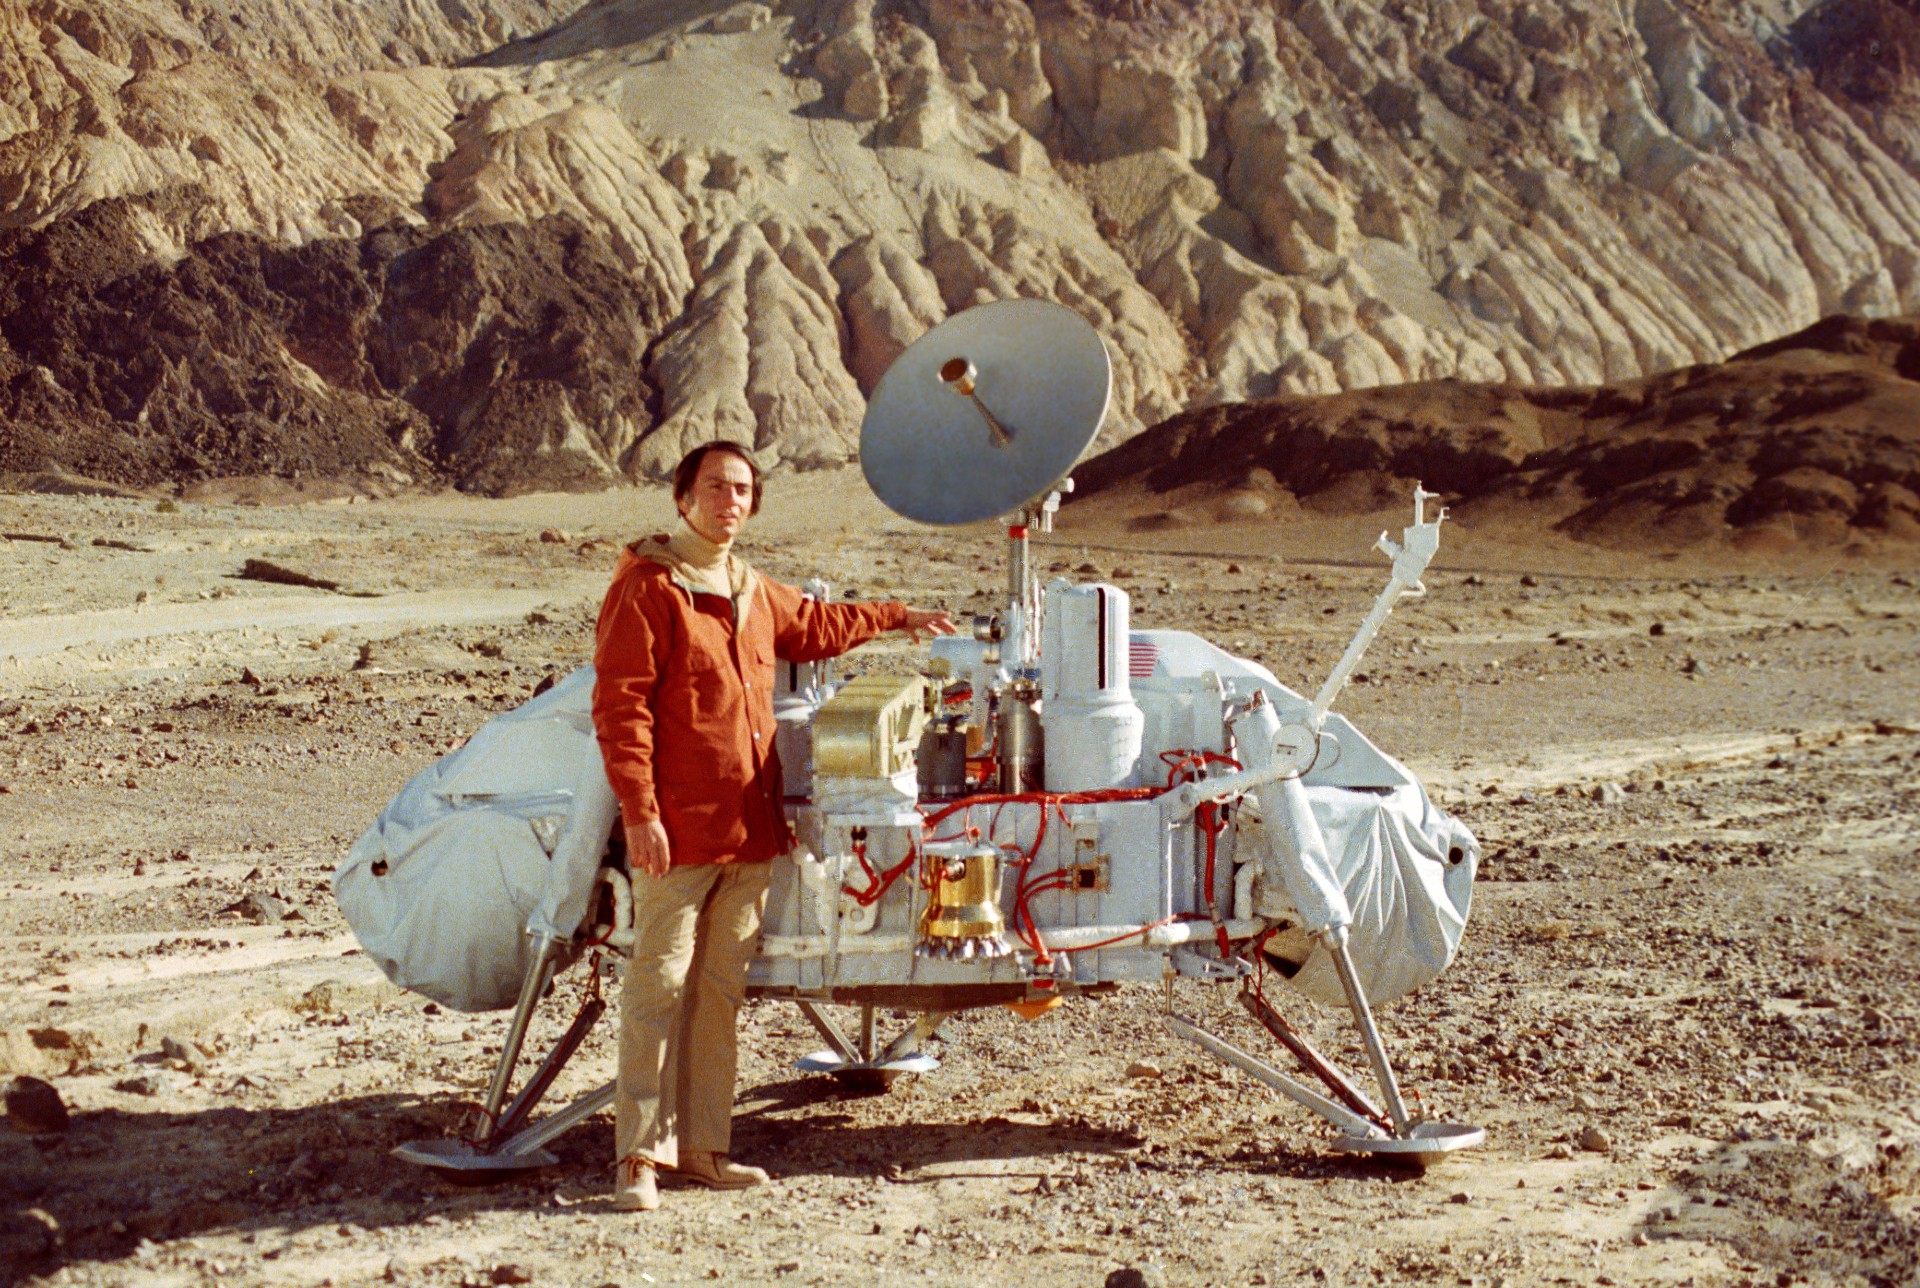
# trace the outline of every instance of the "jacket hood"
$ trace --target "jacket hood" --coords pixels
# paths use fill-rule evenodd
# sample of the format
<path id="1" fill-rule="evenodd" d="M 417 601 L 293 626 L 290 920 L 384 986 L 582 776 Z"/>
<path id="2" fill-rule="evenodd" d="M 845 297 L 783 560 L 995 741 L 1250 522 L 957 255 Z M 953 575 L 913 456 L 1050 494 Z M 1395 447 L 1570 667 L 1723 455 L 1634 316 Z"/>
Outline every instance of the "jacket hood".
<path id="1" fill-rule="evenodd" d="M 665 569 L 670 580 L 690 595 L 715 592 L 700 585 L 683 560 L 673 551 L 668 533 L 656 533 L 631 542 L 623 548 L 615 573 L 618 578 L 643 565 L 654 565 Z M 729 554 L 728 563 L 735 589 L 731 596 L 736 628 L 744 623 L 756 590 L 758 575 L 739 555 Z"/>

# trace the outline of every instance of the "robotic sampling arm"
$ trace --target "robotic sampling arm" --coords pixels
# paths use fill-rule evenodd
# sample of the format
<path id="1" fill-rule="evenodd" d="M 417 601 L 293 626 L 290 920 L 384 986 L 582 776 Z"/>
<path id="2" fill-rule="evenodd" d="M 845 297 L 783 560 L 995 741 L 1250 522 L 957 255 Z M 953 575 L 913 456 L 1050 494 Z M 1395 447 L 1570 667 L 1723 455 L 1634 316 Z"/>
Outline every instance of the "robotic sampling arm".
<path id="1" fill-rule="evenodd" d="M 1425 594 L 1421 578 L 1438 547 L 1438 533 L 1445 511 L 1428 521 L 1424 504 L 1435 496 L 1416 485 L 1413 522 L 1397 543 L 1383 533 L 1376 546 L 1393 561 L 1389 580 L 1310 707 L 1289 720 L 1260 692 L 1232 721 L 1241 770 L 1185 785 L 1182 803 L 1190 807 L 1240 794 L 1253 794 L 1267 823 L 1268 851 L 1262 858 L 1261 897 L 1253 911 L 1262 918 L 1296 921 L 1325 949 L 1333 963 L 1386 1104 L 1392 1127 L 1390 1137 L 1377 1120 L 1382 1116 L 1347 1086 L 1345 1100 L 1368 1113 L 1361 1118 L 1179 1017 L 1169 1017 L 1176 1031 L 1349 1130 L 1344 1147 L 1374 1152 L 1403 1152 L 1416 1158 L 1477 1143 L 1485 1134 L 1478 1129 L 1411 1120 L 1349 949 L 1350 908 L 1303 781 L 1318 757 L 1323 727 L 1332 704 L 1398 602 Z"/>

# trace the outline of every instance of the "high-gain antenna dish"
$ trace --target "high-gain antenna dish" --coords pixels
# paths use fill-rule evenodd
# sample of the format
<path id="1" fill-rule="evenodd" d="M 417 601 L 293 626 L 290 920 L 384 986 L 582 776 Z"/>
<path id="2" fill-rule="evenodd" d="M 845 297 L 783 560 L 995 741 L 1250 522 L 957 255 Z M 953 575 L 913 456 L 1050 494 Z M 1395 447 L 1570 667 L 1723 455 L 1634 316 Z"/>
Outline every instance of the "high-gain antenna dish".
<path id="1" fill-rule="evenodd" d="M 1100 429 L 1111 396 L 1111 361 L 1097 332 L 1074 311 L 1052 302 L 1026 299 L 991 302 L 955 314 L 931 329 L 896 359 L 875 388 L 861 429 L 860 458 L 868 485 L 889 508 L 909 519 L 932 524 L 959 525 L 1013 513 L 1044 495 L 1064 477 Z"/>

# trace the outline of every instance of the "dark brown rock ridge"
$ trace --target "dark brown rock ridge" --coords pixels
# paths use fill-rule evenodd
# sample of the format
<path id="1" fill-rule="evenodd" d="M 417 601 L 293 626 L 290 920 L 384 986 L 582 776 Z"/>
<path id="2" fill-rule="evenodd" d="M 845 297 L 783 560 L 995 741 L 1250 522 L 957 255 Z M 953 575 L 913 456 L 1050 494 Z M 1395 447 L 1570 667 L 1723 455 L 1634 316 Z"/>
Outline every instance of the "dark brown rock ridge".
<path id="1" fill-rule="evenodd" d="M 1580 539 L 1623 548 L 1684 548 L 1704 543 L 1810 549 L 1920 543 L 1920 317 L 1865 320 L 1837 317 L 1730 359 L 1611 386 L 1562 389 L 1439 381 L 1328 396 L 1282 397 L 1185 413 L 1076 468 L 1074 501 L 1126 488 L 1162 495 L 1161 523 L 1267 515 L 1284 492 L 1311 509 L 1350 511 L 1403 505 L 1415 480 L 1444 495 L 1457 519 L 1547 524 Z"/>
<path id="2" fill-rule="evenodd" d="M 130 0 L 92 6 L 0 0 L 0 230 L 68 237 L 69 258 L 98 262 L 95 285 L 185 270 L 191 298 L 260 299 L 255 266 L 314 247 L 358 247 L 395 222 L 507 257 L 548 238 L 543 221 L 564 216 L 605 256 L 576 288 L 579 304 L 624 292 L 638 302 L 631 382 L 523 400 L 558 371 L 549 326 L 518 318 L 481 339 L 417 319 L 418 338 L 459 352 L 364 372 L 323 362 L 295 372 L 234 319 L 190 370 L 202 409 L 185 446 L 94 454 L 279 470 L 269 438 L 334 433 L 343 459 L 366 457 L 362 437 L 407 443 L 399 403 L 430 419 L 413 451 L 466 485 L 499 490 L 561 477 L 660 477 L 688 444 L 721 433 L 752 441 L 772 467 L 830 466 L 853 458 L 867 392 L 904 345 L 952 312 L 987 299 L 1034 295 L 1067 303 L 1101 331 L 1115 362 L 1115 394 L 1101 447 L 1195 406 L 1441 380 L 1541 386 L 1619 385 L 1744 350 L 1833 315 L 1920 314 L 1920 25 L 1913 0 L 645 0 Z M 50 366 L 13 337 L 11 446 L 151 439 L 153 418 L 63 383 L 78 354 Z M 135 365 L 179 364 L 178 342 L 157 338 Z M 542 374 L 490 391 L 486 363 Z M 77 318 L 99 306 L 69 293 L 41 307 Z M 613 312 L 574 320 L 597 337 Z"/>
<path id="3" fill-rule="evenodd" d="M 195 244 L 177 261 L 157 265 L 141 254 L 126 203 L 104 201 L 41 232 L 0 234 L 0 471 L 24 472 L 50 466 L 133 486 L 253 472 L 298 477 L 361 475 L 392 482 L 445 481 L 488 492 L 603 484 L 649 419 L 643 354 L 665 320 L 636 297 L 606 242 L 567 217 L 435 232 L 405 224 L 375 228 L 357 237 L 279 246 L 252 234 L 226 233 Z"/>

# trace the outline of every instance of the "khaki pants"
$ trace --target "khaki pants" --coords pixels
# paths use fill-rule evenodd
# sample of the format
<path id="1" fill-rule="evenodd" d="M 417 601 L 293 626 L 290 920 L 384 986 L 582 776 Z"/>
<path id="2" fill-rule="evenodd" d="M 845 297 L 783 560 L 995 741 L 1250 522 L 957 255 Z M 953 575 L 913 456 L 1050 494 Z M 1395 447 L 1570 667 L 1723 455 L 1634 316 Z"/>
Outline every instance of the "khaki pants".
<path id="1" fill-rule="evenodd" d="M 680 1149 L 726 1153 L 729 1146 L 737 1062 L 736 1015 L 745 994 L 746 969 L 756 947 L 769 883 L 769 862 L 675 867 L 658 879 L 642 873 L 633 876 L 635 950 L 626 968 L 621 1005 L 620 1059 L 616 1103 L 616 1158 L 644 1157 L 663 1167 L 678 1166 Z"/>

